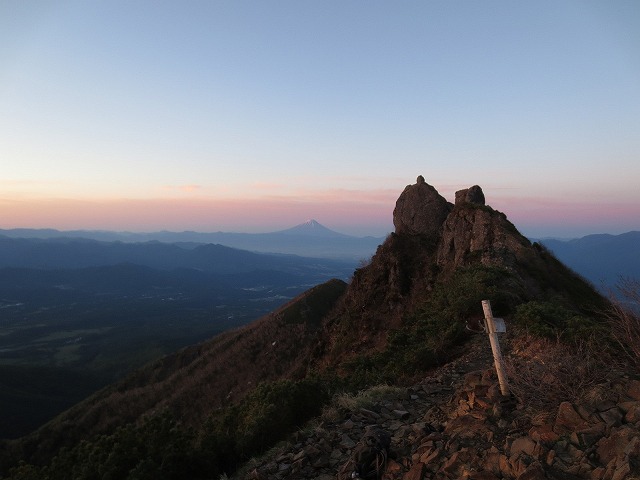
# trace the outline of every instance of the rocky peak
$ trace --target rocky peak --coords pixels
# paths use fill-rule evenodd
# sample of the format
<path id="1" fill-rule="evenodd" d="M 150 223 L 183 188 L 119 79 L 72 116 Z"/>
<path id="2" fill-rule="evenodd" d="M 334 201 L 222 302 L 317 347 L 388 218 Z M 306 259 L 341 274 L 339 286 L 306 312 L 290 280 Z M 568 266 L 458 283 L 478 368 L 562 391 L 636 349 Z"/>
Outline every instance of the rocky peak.
<path id="1" fill-rule="evenodd" d="M 426 183 L 423 176 L 418 176 L 416 184 L 407 186 L 397 200 L 393 215 L 396 234 L 423 235 L 434 238 L 438 237 L 444 222 L 452 208 L 451 204 L 443 197 L 437 191 L 434 187 Z"/>
<path id="2" fill-rule="evenodd" d="M 478 205 L 485 205 L 485 199 L 484 194 L 482 190 L 477 184 L 467 189 L 460 190 L 455 193 L 455 204 L 458 205 L 462 204 L 467 203 Z"/>
<path id="3" fill-rule="evenodd" d="M 418 176 L 416 184 L 407 186 L 397 200 L 393 219 L 397 235 L 416 235 L 426 237 L 438 246 L 437 263 L 446 273 L 477 260 L 486 265 L 495 265 L 508 266 L 516 261 L 514 259 L 530 247 L 530 242 L 518 232 L 503 214 L 486 205 L 484 194 L 481 187 L 477 185 L 457 191 L 455 195 L 455 206 L 440 195 L 434 187 L 426 183 L 423 176 Z"/>
<path id="4" fill-rule="evenodd" d="M 454 206 L 440 195 L 434 187 L 426 183 L 424 177 L 421 175 L 417 177 L 416 184 L 407 186 L 397 200 L 393 216 L 393 221 L 397 234 L 424 235 L 434 238 L 439 237 L 443 226 Z M 480 206 L 485 206 L 485 196 L 480 186 L 475 185 L 469 188 L 457 191 L 455 195 L 455 206 L 471 205 Z"/>
<path id="5" fill-rule="evenodd" d="M 483 264 L 510 268 L 516 264 L 518 259 L 530 255 L 531 244 L 501 212 L 497 211 L 486 205 L 483 191 L 477 184 L 467 189 L 460 190 L 455 193 L 455 206 L 446 219 L 442 226 L 437 258 L 438 265 L 446 271 L 452 271 L 459 267 L 478 261 Z"/>

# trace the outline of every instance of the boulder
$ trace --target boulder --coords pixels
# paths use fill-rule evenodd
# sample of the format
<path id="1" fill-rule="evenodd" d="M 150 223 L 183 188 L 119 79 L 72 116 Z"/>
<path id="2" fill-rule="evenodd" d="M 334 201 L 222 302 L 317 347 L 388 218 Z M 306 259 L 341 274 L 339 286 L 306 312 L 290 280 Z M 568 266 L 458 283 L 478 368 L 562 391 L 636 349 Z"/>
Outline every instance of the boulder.
<path id="1" fill-rule="evenodd" d="M 542 466 L 539 462 L 535 462 L 531 464 L 523 471 L 517 476 L 517 480 L 537 480 L 547 478 L 547 477 Z"/>
<path id="2" fill-rule="evenodd" d="M 509 268 L 518 264 L 518 257 L 523 258 L 527 256 L 531 245 L 528 239 L 522 236 L 513 225 L 507 219 L 505 215 L 485 205 L 484 196 L 480 187 L 474 187 L 456 192 L 456 204 L 447 217 L 441 228 L 441 235 L 437 253 L 437 262 L 444 272 L 453 272 L 456 268 L 479 262 L 483 264 L 501 266 Z"/>
<path id="3" fill-rule="evenodd" d="M 627 426 L 616 429 L 612 429 L 611 434 L 607 437 L 603 438 L 598 442 L 596 451 L 599 459 L 602 464 L 606 465 L 613 460 L 624 457 L 625 453 L 625 448 L 630 445 L 633 439 L 638 436 L 638 432 L 635 430 Z"/>
<path id="4" fill-rule="evenodd" d="M 548 424 L 541 424 L 543 425 L 534 426 L 529 430 L 528 434 L 534 441 L 539 442 L 544 445 L 551 445 L 557 441 L 560 438 L 558 434 L 553 431 L 553 427 Z"/>
<path id="5" fill-rule="evenodd" d="M 623 411 L 625 413 L 624 420 L 627 423 L 631 423 L 636 424 L 634 423 L 640 422 L 640 401 L 628 401 L 620 403 L 620 407 Z"/>
<path id="6" fill-rule="evenodd" d="M 523 436 L 518 438 L 513 441 L 510 447 L 510 453 L 512 457 L 519 457 L 522 453 L 531 457 L 537 457 L 539 452 L 539 448 L 534 440 L 527 436 Z"/>
<path id="7" fill-rule="evenodd" d="M 573 432 L 570 436 L 571 441 L 577 446 L 581 448 L 588 448 L 594 446 L 603 436 L 604 438 L 606 428 L 604 423 L 599 423 L 589 427 Z"/>

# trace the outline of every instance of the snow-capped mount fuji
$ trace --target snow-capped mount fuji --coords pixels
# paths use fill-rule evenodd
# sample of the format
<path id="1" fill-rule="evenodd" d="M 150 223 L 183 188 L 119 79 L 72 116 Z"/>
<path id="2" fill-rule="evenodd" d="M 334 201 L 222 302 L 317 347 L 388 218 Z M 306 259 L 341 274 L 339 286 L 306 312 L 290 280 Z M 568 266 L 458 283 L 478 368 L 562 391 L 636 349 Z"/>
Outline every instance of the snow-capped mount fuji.
<path id="1" fill-rule="evenodd" d="M 373 254 L 384 239 L 372 237 L 356 237 L 331 230 L 313 218 L 305 222 L 290 228 L 270 233 L 251 235 L 251 247 L 246 243 L 244 248 L 255 251 L 274 253 L 285 253 L 313 257 L 341 259 L 349 259 L 353 261 L 358 261 L 368 258 Z"/>
<path id="2" fill-rule="evenodd" d="M 314 219 L 310 219 L 310 220 L 285 230 L 274 232 L 277 234 L 306 236 L 312 237 L 335 238 L 347 238 L 351 236 L 343 234 L 330 229 L 321 224 Z"/>

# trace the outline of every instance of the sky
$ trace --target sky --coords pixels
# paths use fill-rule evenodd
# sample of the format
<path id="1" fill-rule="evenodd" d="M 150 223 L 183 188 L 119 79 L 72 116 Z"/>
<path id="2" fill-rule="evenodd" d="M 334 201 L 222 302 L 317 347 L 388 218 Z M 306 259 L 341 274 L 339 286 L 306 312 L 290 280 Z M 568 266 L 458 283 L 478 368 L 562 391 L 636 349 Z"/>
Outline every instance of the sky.
<path id="1" fill-rule="evenodd" d="M 640 1 L 406 1 L 350 0 L 72 1 L 0 0 L 0 228 L 42 228 L 134 231 L 269 232 L 291 227 L 312 218 L 342 234 L 382 236 L 393 230 L 393 208 L 400 193 L 420 175 L 452 203 L 456 190 L 480 184 L 489 205 L 503 212 L 525 236 L 570 238 L 596 233 L 618 234 L 640 228 Z"/>

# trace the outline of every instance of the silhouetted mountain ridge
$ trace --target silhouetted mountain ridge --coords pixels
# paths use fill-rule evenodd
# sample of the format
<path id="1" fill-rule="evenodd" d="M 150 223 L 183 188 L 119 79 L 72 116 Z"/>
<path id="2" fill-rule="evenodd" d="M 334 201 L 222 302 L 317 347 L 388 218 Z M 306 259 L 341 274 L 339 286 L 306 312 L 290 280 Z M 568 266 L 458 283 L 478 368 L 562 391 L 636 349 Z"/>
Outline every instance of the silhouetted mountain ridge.
<path id="1" fill-rule="evenodd" d="M 184 248 L 177 245 L 154 241 L 140 243 L 106 242 L 82 238 L 69 238 L 65 237 L 45 239 L 21 238 L 12 238 L 0 236 L 0 267 L 43 268 L 82 268 L 123 263 L 132 263 L 158 269 L 192 268 L 219 273 L 242 273 L 256 270 L 293 271 L 316 269 L 323 270 L 348 269 L 354 262 L 326 259 L 313 260 L 292 255 L 260 254 L 215 244 L 198 245 L 192 248 Z"/>
<path id="2" fill-rule="evenodd" d="M 383 239 L 374 237 L 359 237 L 347 235 L 331 230 L 314 220 L 309 221 L 281 231 L 268 233 L 198 232 L 189 231 L 179 232 L 164 231 L 148 233 L 93 231 L 78 230 L 72 231 L 60 231 L 52 229 L 18 229 L 0 230 L 0 235 L 12 238 L 50 239 L 61 238 L 81 238 L 109 242 L 139 243 L 156 241 L 166 243 L 181 244 L 185 247 L 206 244 L 218 244 L 233 248 L 262 253 L 289 254 L 304 256 L 357 261 L 363 258 L 369 258 Z"/>
<path id="3" fill-rule="evenodd" d="M 640 279 L 640 231 L 633 231 L 618 235 L 600 234 L 589 235 L 581 238 L 566 241 L 549 239 L 540 241 L 548 248 L 564 263 L 591 281 L 595 286 L 604 290 L 610 290 L 623 278 L 631 278 Z"/>

